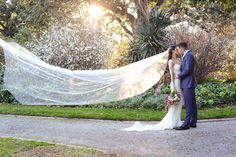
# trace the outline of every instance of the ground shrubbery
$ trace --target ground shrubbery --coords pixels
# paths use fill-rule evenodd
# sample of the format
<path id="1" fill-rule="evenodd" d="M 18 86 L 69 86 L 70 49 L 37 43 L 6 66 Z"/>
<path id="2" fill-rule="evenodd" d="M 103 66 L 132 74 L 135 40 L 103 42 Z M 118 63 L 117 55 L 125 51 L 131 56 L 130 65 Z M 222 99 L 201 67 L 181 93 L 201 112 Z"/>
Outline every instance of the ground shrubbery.
<path id="1" fill-rule="evenodd" d="M 4 88 L 3 83 L 3 69 L 0 68 L 0 104 L 1 102 L 12 103 L 17 103 L 17 102 L 11 93 Z"/>
<path id="2" fill-rule="evenodd" d="M 218 81 L 214 80 L 216 81 L 209 81 L 199 85 L 197 89 L 197 102 L 199 106 L 199 107 L 203 108 L 207 107 L 211 107 L 223 105 L 227 104 L 228 105 L 236 103 L 236 81 L 232 82 L 222 82 Z"/>
<path id="3" fill-rule="evenodd" d="M 108 103 L 99 104 L 95 105 L 88 105 L 84 107 L 88 107 L 103 108 L 120 108 L 137 109 L 144 109 L 159 110 L 163 110 L 165 106 L 164 99 L 164 94 L 160 94 L 159 96 L 154 96 L 153 90 L 151 88 L 149 91 L 145 93 L 135 97 L 119 101 Z M 149 92 L 153 93 L 152 95 L 148 95 Z"/>
<path id="4" fill-rule="evenodd" d="M 198 108 L 209 108 L 222 106 L 227 105 L 232 105 L 236 103 L 236 82 L 225 82 L 217 80 L 210 80 L 198 85 L 196 91 L 197 102 Z M 170 93 L 170 86 L 166 85 L 162 87 L 160 92 L 158 96 L 155 96 L 154 91 L 153 89 L 148 90 L 147 92 L 138 96 L 128 99 L 120 101 L 95 105 L 88 105 L 89 107 L 104 108 L 128 108 L 135 109 L 133 108 L 140 109 L 163 110 L 165 106 L 164 99 L 164 95 Z"/>
<path id="5" fill-rule="evenodd" d="M 197 104 L 199 108 L 209 108 L 222 106 L 227 105 L 232 105 L 236 103 L 236 81 L 232 82 L 225 82 L 217 80 L 208 80 L 210 81 L 206 81 L 203 83 L 198 85 L 196 92 L 197 96 Z M 144 109 L 159 110 L 159 111 L 163 110 L 165 106 L 164 99 L 164 95 L 170 93 L 170 89 L 168 85 L 166 85 L 161 88 L 160 93 L 156 95 L 153 88 L 142 94 L 128 99 L 107 103 L 82 106 L 84 107 L 107 108 L 119 108 L 140 109 Z M 11 93 L 4 89 L 3 84 L 3 72 L 4 71 L 0 70 L 0 104 L 1 102 L 12 103 L 17 103 L 17 102 L 14 98 Z"/>

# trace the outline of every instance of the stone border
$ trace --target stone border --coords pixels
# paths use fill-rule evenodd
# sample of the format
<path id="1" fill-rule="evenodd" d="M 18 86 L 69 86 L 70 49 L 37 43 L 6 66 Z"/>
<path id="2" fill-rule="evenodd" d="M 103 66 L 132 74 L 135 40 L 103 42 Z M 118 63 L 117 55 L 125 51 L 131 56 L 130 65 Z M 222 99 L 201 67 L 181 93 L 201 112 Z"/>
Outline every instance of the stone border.
<path id="1" fill-rule="evenodd" d="M 64 119 L 76 119 L 80 120 L 93 121 L 101 121 L 99 122 L 103 121 L 110 122 L 108 121 L 112 122 L 114 121 L 127 122 L 135 122 L 136 120 L 131 121 L 123 120 L 125 121 L 117 120 L 108 120 L 96 119 L 92 119 L 76 118 L 66 118 L 56 117 L 52 117 L 36 116 L 30 116 L 18 115 L 4 114 L 0 114 L 0 116 L 13 117 L 31 118 L 47 119 L 59 119 L 57 120 Z M 216 122 L 229 121 L 236 120 L 236 116 L 235 118 L 227 118 L 211 119 L 205 119 L 199 120 L 197 121 L 201 123 L 210 122 Z M 158 121 L 140 121 L 143 122 L 160 122 Z"/>

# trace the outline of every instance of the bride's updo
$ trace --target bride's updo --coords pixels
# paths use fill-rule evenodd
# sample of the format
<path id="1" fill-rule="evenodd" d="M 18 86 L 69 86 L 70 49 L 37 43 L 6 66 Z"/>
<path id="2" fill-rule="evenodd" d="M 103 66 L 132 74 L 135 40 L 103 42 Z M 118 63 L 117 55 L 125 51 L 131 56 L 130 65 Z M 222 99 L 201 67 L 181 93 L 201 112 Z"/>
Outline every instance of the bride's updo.
<path id="1" fill-rule="evenodd" d="M 173 45 L 168 49 L 169 57 L 168 55 L 168 60 L 172 59 L 173 51 L 173 49 L 174 51 L 176 47 L 177 46 Z"/>

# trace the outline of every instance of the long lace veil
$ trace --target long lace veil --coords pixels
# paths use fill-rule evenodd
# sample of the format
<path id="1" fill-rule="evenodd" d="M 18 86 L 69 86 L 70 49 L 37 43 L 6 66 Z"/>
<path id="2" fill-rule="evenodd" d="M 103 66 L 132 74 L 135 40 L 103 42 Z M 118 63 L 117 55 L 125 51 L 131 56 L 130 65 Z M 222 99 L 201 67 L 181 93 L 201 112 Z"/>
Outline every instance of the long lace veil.
<path id="1" fill-rule="evenodd" d="M 154 56 L 128 65 L 120 68 L 103 70 L 77 70 L 73 71 L 47 64 L 32 53 L 14 42 L 8 43 L 1 39 L 0 40 L 0 46 L 4 49 L 5 60 L 4 87 L 11 92 L 20 103 L 28 105 L 76 105 L 93 104 L 120 100 L 132 97 L 146 91 L 158 82 L 166 69 L 168 52 L 164 52 Z"/>

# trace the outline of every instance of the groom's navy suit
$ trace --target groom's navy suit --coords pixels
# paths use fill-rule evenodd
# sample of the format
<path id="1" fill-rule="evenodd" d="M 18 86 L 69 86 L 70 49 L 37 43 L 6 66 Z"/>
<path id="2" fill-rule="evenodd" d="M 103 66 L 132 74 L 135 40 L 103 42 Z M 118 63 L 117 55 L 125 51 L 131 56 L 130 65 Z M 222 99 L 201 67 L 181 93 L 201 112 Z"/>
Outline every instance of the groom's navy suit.
<path id="1" fill-rule="evenodd" d="M 181 72 L 178 76 L 181 81 L 181 87 L 183 91 L 184 101 L 186 109 L 186 115 L 185 120 L 182 126 L 184 127 L 188 127 L 191 125 L 196 125 L 197 121 L 197 109 L 195 93 L 195 89 L 197 84 L 196 81 L 194 72 L 195 60 L 193 55 L 191 51 L 188 51 L 184 57 L 181 64 Z"/>

